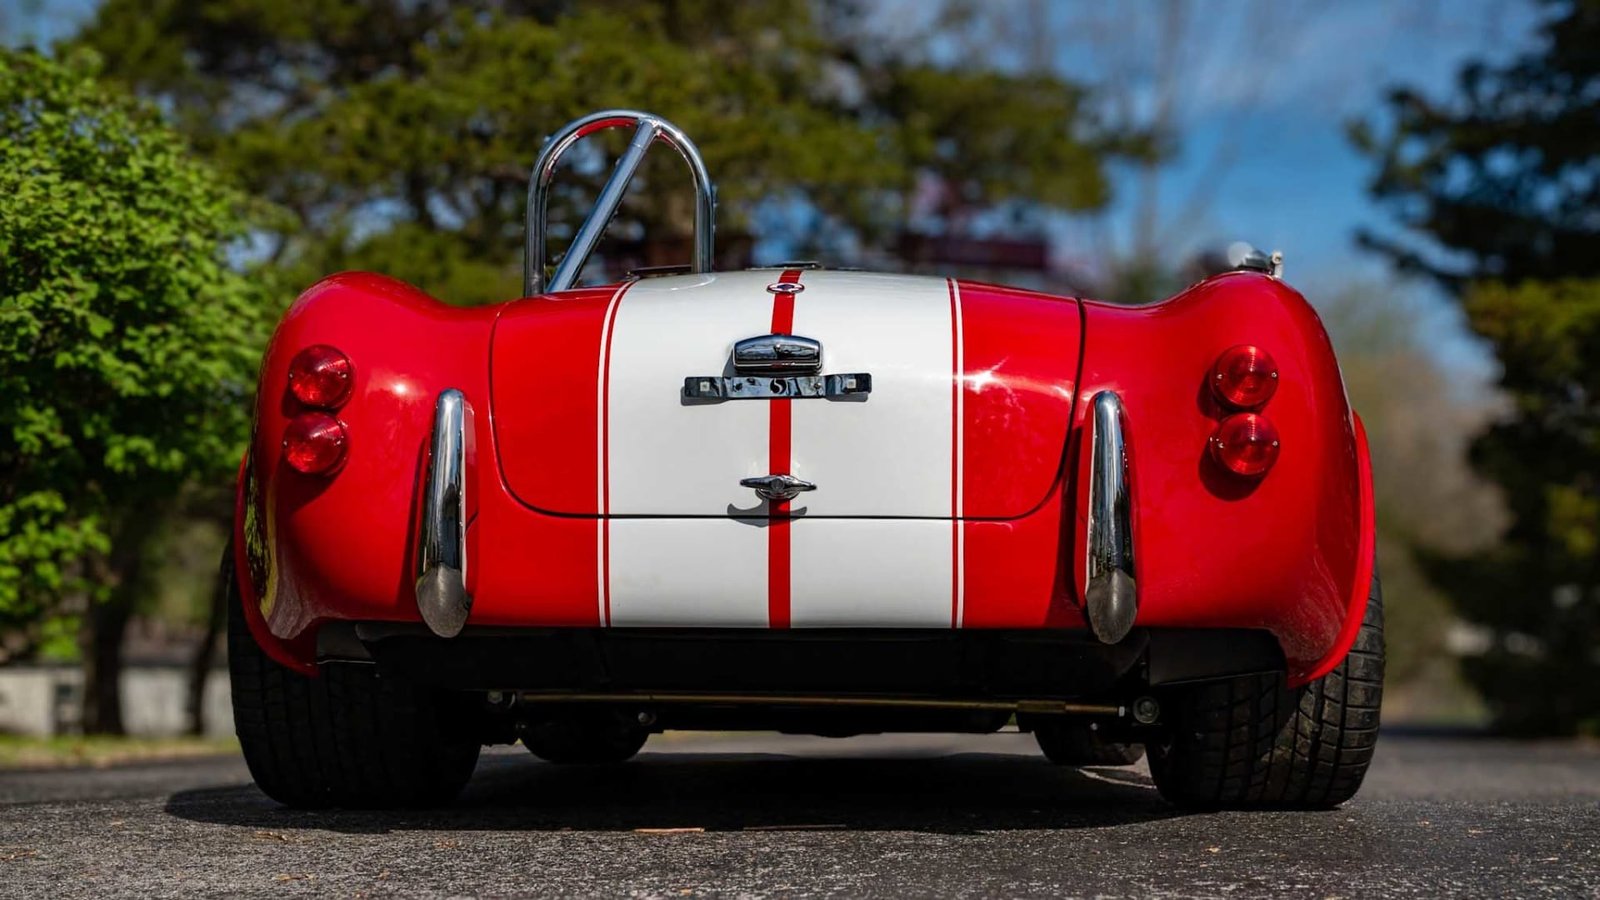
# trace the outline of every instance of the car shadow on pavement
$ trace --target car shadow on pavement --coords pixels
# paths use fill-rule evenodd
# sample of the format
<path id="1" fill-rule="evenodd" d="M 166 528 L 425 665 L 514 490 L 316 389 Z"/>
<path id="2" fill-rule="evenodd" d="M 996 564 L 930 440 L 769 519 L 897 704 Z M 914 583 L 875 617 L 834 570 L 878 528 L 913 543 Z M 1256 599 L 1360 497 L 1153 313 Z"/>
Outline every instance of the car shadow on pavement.
<path id="1" fill-rule="evenodd" d="M 895 830 L 953 834 L 1000 830 L 1099 828 L 1170 818 L 1183 813 L 1163 802 L 1141 769 L 1078 769 L 1055 766 L 1038 757 L 976 753 L 926 758 L 805 758 L 749 753 L 646 753 L 621 766 L 557 766 L 504 754 L 488 755 L 456 804 L 435 810 L 325 811 L 290 810 L 272 802 L 252 784 L 182 791 L 168 798 L 167 813 L 191 821 L 268 829 L 313 828 L 356 833 L 422 830 L 636 831 Z"/>

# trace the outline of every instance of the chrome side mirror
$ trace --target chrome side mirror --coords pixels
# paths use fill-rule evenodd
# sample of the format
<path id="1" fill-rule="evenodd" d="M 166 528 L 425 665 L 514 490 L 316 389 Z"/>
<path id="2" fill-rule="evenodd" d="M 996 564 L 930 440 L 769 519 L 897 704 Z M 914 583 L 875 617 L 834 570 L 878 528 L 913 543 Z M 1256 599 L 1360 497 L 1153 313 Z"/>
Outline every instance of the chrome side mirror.
<path id="1" fill-rule="evenodd" d="M 572 121 L 548 139 L 533 169 L 526 207 L 523 295 L 528 296 L 571 288 L 620 205 L 629 184 L 653 142 L 659 140 L 672 146 L 688 164 L 696 196 L 692 272 L 707 272 L 713 268 L 715 194 L 705 164 L 695 144 L 677 126 L 653 114 L 629 110 L 606 110 Z M 543 275 L 548 241 L 548 202 L 554 171 L 562 155 L 579 140 L 600 130 L 636 125 L 633 138 L 616 165 L 568 249 L 547 281 Z"/>

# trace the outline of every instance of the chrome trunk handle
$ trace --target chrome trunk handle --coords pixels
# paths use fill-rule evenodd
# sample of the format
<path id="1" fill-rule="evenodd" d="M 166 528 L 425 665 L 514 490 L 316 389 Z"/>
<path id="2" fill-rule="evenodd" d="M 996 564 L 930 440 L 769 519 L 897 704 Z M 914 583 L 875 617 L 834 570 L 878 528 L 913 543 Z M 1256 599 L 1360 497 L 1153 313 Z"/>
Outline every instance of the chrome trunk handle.
<path id="1" fill-rule="evenodd" d="M 630 110 L 605 110 L 572 121 L 548 139 L 533 169 L 526 208 L 523 293 L 525 297 L 572 287 L 619 206 L 650 145 L 659 140 L 673 147 L 689 165 L 696 197 L 692 272 L 707 272 L 713 268 L 715 191 L 698 148 L 677 126 L 653 114 Z M 546 281 L 544 271 L 548 240 L 548 202 L 555 169 L 562 155 L 583 137 L 608 128 L 636 126 L 632 141 L 619 160 L 553 274 Z"/>
<path id="2" fill-rule="evenodd" d="M 770 474 L 741 479 L 740 485 L 754 490 L 761 497 L 770 501 L 783 501 L 792 499 L 800 493 L 816 490 L 816 484 L 788 474 Z"/>

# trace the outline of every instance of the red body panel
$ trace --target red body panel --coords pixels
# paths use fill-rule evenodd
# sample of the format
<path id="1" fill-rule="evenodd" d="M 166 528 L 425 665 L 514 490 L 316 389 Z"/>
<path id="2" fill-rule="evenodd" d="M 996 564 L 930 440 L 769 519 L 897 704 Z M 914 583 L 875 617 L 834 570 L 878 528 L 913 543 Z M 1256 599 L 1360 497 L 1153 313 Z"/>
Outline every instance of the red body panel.
<path id="1" fill-rule="evenodd" d="M 496 451 L 502 478 L 530 507 L 565 513 L 594 516 L 598 512 L 599 455 L 596 443 L 602 413 L 595 379 L 602 377 L 606 331 L 626 290 L 627 285 L 596 290 L 583 290 L 523 300 L 508 306 L 495 326 L 495 354 L 490 368 L 497 414 L 495 426 Z"/>
<path id="2" fill-rule="evenodd" d="M 1137 308 L 1101 306 L 976 284 L 959 284 L 966 365 L 960 386 L 965 516 L 950 527 L 958 569 L 951 622 L 977 628 L 1082 628 L 1083 492 L 1076 489 L 1088 399 L 1103 388 L 1119 391 L 1127 409 L 1141 627 L 1265 627 L 1280 639 L 1295 682 L 1315 677 L 1341 660 L 1358 627 L 1370 572 L 1372 524 L 1364 439 L 1347 406 L 1330 346 L 1312 310 L 1297 293 L 1264 276 L 1239 274 L 1213 278 L 1163 304 Z M 585 289 L 488 308 L 455 309 L 380 275 L 344 274 L 320 282 L 293 304 L 263 361 L 255 438 L 241 477 L 237 541 L 242 586 L 256 637 L 278 660 L 312 670 L 315 625 L 325 619 L 419 621 L 413 590 L 413 539 L 434 399 L 447 386 L 463 391 L 473 412 L 468 488 L 468 583 L 475 626 L 598 626 L 603 620 L 602 454 L 597 451 L 605 330 L 625 287 Z M 1221 350 L 1246 341 L 1266 348 L 1278 360 L 1282 383 L 1265 410 L 1282 433 L 1283 449 L 1276 467 L 1255 484 L 1228 477 L 1206 457 L 1206 440 L 1221 414 L 1206 387 L 1205 375 Z M 300 347 L 330 343 L 352 358 L 356 373 L 352 399 L 337 413 L 351 435 L 347 461 L 332 479 L 300 475 L 280 462 L 283 427 L 297 410 L 285 392 L 287 362 Z M 541 406 L 518 392 L 522 384 L 573 396 L 570 404 Z M 536 495 L 562 514 L 545 513 L 517 499 Z M 1082 354 L 1077 378 L 1061 365 Z"/>
<path id="3" fill-rule="evenodd" d="M 1087 335 L 1079 394 L 1079 435 L 1094 393 L 1114 389 L 1123 399 L 1131 473 L 1140 625 L 1266 628 L 1278 637 L 1289 663 L 1291 682 L 1310 680 L 1333 668 L 1347 651 L 1363 612 L 1371 569 L 1372 506 L 1364 434 L 1357 432 L 1329 340 L 1313 310 L 1296 291 L 1265 275 L 1238 273 L 1214 277 L 1163 303 L 1139 308 L 1084 303 Z M 1207 440 L 1225 413 L 1208 388 L 1207 376 L 1220 353 L 1237 344 L 1256 344 L 1274 355 L 1281 375 L 1276 393 L 1262 411 L 1279 429 L 1282 449 L 1276 465 L 1258 481 L 1231 476 L 1208 456 Z M 1080 497 L 1077 547 L 1082 548 L 1084 506 Z M 1083 567 L 1073 566 L 1081 597 Z"/>
<path id="4" fill-rule="evenodd" d="M 1078 361 L 1083 337 L 1079 304 L 1033 292 L 977 283 L 960 283 L 963 372 L 961 383 L 963 518 L 1009 518 L 1034 510 L 1060 485 L 1067 434 L 1071 424 Z"/>
<path id="5" fill-rule="evenodd" d="M 444 305 L 400 281 L 364 273 L 346 273 L 326 278 L 302 294 L 284 315 L 262 362 L 254 436 L 244 475 L 236 537 L 244 597 L 256 599 L 262 622 L 249 617 L 261 644 L 281 661 L 305 665 L 313 649 L 307 640 L 312 626 L 323 618 L 374 619 L 418 619 L 414 599 L 406 608 L 400 598 L 415 598 L 412 547 L 426 442 L 438 392 L 456 386 L 475 404 L 487 397 L 488 340 L 495 308 L 462 309 Z M 319 343 L 334 345 L 353 361 L 355 373 L 350 399 L 335 413 L 348 430 L 349 444 L 345 465 L 331 478 L 301 475 L 282 462 L 282 434 L 289 419 L 301 410 L 286 390 L 288 362 L 300 348 Z M 484 429 L 489 416 L 478 415 L 477 426 Z"/>

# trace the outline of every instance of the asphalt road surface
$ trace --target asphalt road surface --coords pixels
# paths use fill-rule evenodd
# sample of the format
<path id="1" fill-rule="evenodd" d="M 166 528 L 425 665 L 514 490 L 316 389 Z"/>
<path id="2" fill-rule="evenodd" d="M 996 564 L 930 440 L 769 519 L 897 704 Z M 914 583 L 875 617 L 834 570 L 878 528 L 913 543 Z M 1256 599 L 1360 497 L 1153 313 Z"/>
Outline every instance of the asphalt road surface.
<path id="1" fill-rule="evenodd" d="M 813 896 L 1249 896 L 1284 893 L 1307 897 L 1421 896 L 1600 896 L 1600 747 L 1563 743 L 1537 744 L 1386 734 L 1364 792 L 1342 809 L 1327 812 L 1183 814 L 1160 801 L 1143 768 L 1079 770 L 1050 767 L 1023 734 L 979 737 L 891 736 L 839 740 L 768 736 L 655 739 L 637 761 L 618 768 L 574 769 L 541 764 L 517 747 L 488 753 L 461 802 L 441 812 L 295 812 L 278 807 L 253 788 L 240 760 L 218 759 L 90 771 L 0 773 L 0 896 L 391 895 Z"/>

